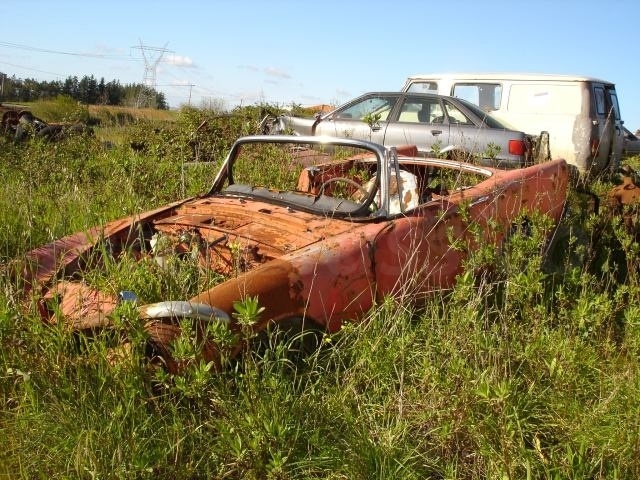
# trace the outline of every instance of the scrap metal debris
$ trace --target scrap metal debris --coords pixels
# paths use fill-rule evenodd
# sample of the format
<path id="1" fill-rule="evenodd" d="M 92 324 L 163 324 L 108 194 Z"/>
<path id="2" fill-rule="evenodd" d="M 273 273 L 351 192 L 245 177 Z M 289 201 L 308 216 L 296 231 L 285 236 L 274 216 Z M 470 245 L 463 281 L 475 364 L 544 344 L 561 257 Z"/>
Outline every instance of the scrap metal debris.
<path id="1" fill-rule="evenodd" d="M 50 140 L 58 140 L 70 134 L 81 134 L 85 133 L 92 134 L 92 129 L 86 125 L 79 123 L 68 124 L 56 123 L 48 123 L 41 119 L 33 115 L 31 111 L 8 105 L 4 105 L 0 104 L 1 119 L 0 128 L 0 133 L 12 137 L 19 142 L 24 141 L 31 137 L 35 137 Z"/>
<path id="2" fill-rule="evenodd" d="M 640 186 L 638 186 L 638 177 L 635 171 L 629 165 L 623 165 L 620 170 L 622 177 L 622 183 L 614 187 L 609 191 L 608 198 L 608 204 L 614 214 L 621 216 L 628 231 L 635 234 L 640 238 L 640 224 L 638 221 L 638 207 L 640 204 Z"/>

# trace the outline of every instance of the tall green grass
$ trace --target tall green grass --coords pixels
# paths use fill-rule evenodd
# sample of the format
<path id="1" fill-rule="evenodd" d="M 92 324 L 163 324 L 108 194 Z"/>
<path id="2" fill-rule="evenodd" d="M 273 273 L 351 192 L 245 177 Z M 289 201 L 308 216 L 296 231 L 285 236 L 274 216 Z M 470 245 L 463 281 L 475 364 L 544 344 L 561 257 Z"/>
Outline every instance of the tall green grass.
<path id="1" fill-rule="evenodd" d="M 219 163 L 214 162 L 186 165 L 184 161 L 167 156 L 135 153 L 128 145 L 115 147 L 106 146 L 94 137 L 70 137 L 60 144 L 36 139 L 22 144 L 16 144 L 10 139 L 0 137 L 1 162 L 0 173 L 0 258 L 8 259 L 61 236 L 131 214 L 146 210 L 179 198 L 205 192 L 209 187 Z"/>
<path id="2" fill-rule="evenodd" d="M 388 299 L 371 311 L 363 324 L 347 324 L 339 333 L 322 337 L 321 347 L 294 365 L 284 339 L 246 355 L 219 374 L 198 359 L 199 344 L 185 333 L 176 346 L 191 365 L 178 377 L 154 369 L 144 361 L 145 335 L 132 309 L 122 305 L 116 316 L 131 342 L 125 351 L 115 336 L 105 333 L 91 338 L 69 334 L 62 326 L 46 325 L 27 308 L 4 268 L 6 263 L 32 248 L 61 235 L 207 189 L 216 166 L 208 163 L 186 168 L 182 159 L 118 147 L 106 150 L 95 140 L 79 138 L 56 144 L 3 144 L 0 150 L 2 275 L 0 285 L 0 478 L 170 478 L 337 479 L 636 478 L 640 477 L 640 286 L 637 236 L 603 208 L 599 216 L 584 211 L 578 194 L 572 194 L 570 212 L 547 246 L 540 235 L 550 227 L 544 218 L 534 218 L 523 232 L 515 232 L 498 252 L 489 246 L 476 250 L 454 289 L 436 294 L 417 307 L 408 298 Z M 159 277 L 144 283 L 154 273 L 145 267 L 107 268 L 114 280 L 148 285 L 149 295 L 165 295 L 180 288 L 196 289 L 204 274 L 186 263 L 173 270 L 180 281 Z"/>

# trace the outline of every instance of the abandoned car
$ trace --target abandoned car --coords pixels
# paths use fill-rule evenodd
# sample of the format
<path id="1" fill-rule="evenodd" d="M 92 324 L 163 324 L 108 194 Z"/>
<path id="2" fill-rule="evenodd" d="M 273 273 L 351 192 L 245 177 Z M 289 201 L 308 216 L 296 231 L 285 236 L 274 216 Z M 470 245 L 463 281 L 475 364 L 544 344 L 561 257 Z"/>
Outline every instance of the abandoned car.
<path id="1" fill-rule="evenodd" d="M 72 135 L 93 134 L 93 129 L 85 124 L 79 123 L 48 123 L 41 119 L 33 115 L 31 111 L 11 106 L 0 104 L 1 121 L 0 122 L 0 134 L 6 135 L 19 142 L 32 138 L 38 138 L 46 140 L 59 140 L 67 136 Z"/>
<path id="2" fill-rule="evenodd" d="M 633 133 L 625 127 L 623 127 L 624 137 L 623 157 L 630 157 L 640 155 L 640 138 Z"/>
<path id="3" fill-rule="evenodd" d="M 282 115 L 271 119 L 267 133 L 291 133 L 301 135 L 325 135 L 368 140 L 388 146 L 404 144 L 415 144 L 420 153 L 441 157 L 468 159 L 472 157 L 480 159 L 484 165 L 503 167 L 521 167 L 530 162 L 532 152 L 531 137 L 520 131 L 511 129 L 472 103 L 461 99 L 433 94 L 389 92 L 371 92 L 356 98 L 328 113 L 316 115 L 314 119 Z"/>
<path id="4" fill-rule="evenodd" d="M 389 148 L 368 141 L 310 136 L 258 135 L 236 140 L 207 193 L 65 237 L 29 252 L 22 275 L 44 321 L 66 324 L 70 329 L 90 331 L 113 327 L 112 315 L 121 301 L 132 301 L 155 349 L 170 372 L 180 368 L 171 358 L 171 344 L 188 322 L 196 335 L 206 336 L 210 324 L 223 325 L 235 334 L 241 330 L 234 307 L 247 298 L 256 299 L 263 311 L 251 328 L 258 334 L 273 325 L 337 331 L 344 321 L 356 321 L 386 295 L 416 299 L 453 285 L 468 251 L 480 243 L 500 245 L 512 227 L 524 216 L 538 212 L 559 221 L 565 204 L 568 176 L 565 160 L 555 160 L 521 169 L 498 169 L 457 161 L 423 157 L 413 144 Z M 127 263 L 146 266 L 146 283 L 186 261 L 207 272 L 207 282 L 187 298 L 177 298 L 169 291 L 163 299 L 131 290 L 131 285 L 117 279 L 103 281 L 110 265 Z M 207 360 L 220 366 L 220 349 L 213 343 L 202 351 Z M 229 354 L 232 358 L 243 349 L 237 344 Z"/>

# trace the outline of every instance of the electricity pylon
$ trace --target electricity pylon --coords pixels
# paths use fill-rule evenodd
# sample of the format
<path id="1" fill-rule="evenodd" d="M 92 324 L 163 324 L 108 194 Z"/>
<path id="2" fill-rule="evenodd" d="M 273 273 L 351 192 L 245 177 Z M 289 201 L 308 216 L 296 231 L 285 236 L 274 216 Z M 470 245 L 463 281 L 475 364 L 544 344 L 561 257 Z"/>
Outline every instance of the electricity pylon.
<path id="1" fill-rule="evenodd" d="M 144 45 L 140 39 L 140 45 L 131 47 L 132 48 L 140 49 L 145 63 L 145 69 L 143 79 L 143 86 L 140 90 L 136 103 L 136 109 L 143 105 L 156 107 L 155 95 L 157 71 L 157 67 L 163 56 L 166 52 L 175 53 L 165 48 L 167 44 L 163 47 L 154 47 Z M 154 58 L 151 52 L 154 52 L 158 55 Z"/>

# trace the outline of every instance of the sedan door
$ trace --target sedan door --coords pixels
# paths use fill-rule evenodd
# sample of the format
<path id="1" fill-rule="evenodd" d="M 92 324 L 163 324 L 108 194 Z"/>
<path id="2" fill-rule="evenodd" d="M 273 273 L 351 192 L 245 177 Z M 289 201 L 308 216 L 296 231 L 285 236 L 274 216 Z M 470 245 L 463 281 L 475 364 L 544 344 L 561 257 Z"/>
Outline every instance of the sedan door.
<path id="1" fill-rule="evenodd" d="M 394 109 L 401 94 L 371 93 L 356 100 L 336 110 L 322 119 L 316 126 L 314 135 L 324 135 L 367 140 L 383 144 L 390 116 Z"/>
<path id="2" fill-rule="evenodd" d="M 485 156 L 489 142 L 494 143 L 502 150 L 504 149 L 503 132 L 497 130 L 493 132 L 480 122 L 474 122 L 472 118 L 451 102 L 444 99 L 445 121 L 450 125 L 450 144 L 457 151 L 463 152 L 471 154 Z"/>
<path id="3" fill-rule="evenodd" d="M 393 120 L 389 122 L 384 139 L 384 146 L 393 146 L 409 144 L 416 145 L 420 153 L 433 155 L 444 148 L 449 144 L 449 125 L 443 122 L 444 118 L 444 113 L 441 101 L 438 97 L 413 96 L 408 95 L 402 99 L 401 107 L 394 112 Z"/>

